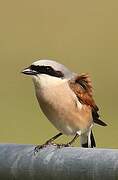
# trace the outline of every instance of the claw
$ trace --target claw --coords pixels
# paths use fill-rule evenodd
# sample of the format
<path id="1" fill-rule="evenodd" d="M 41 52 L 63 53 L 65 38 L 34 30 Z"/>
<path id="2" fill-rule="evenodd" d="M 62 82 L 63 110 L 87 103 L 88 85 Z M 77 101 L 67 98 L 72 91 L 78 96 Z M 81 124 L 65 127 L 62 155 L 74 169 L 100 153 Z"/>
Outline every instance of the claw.
<path id="1" fill-rule="evenodd" d="M 65 144 L 58 144 L 48 141 L 44 144 L 36 146 L 34 150 L 34 154 L 35 154 L 40 150 L 47 147 L 48 146 L 52 145 L 57 147 L 58 148 L 69 147 L 71 145 L 69 143 Z"/>
<path id="2" fill-rule="evenodd" d="M 41 149 L 45 147 L 44 145 L 39 145 L 35 147 L 34 150 L 34 154 L 35 154 Z"/>
<path id="3" fill-rule="evenodd" d="M 56 146 L 56 144 L 52 142 L 46 142 L 45 144 L 39 145 L 34 148 L 34 154 L 35 154 L 40 150 L 47 147 L 48 146 L 52 145 Z"/>
<path id="4" fill-rule="evenodd" d="M 68 143 L 66 144 L 56 144 L 58 148 L 69 147 L 71 145 Z"/>

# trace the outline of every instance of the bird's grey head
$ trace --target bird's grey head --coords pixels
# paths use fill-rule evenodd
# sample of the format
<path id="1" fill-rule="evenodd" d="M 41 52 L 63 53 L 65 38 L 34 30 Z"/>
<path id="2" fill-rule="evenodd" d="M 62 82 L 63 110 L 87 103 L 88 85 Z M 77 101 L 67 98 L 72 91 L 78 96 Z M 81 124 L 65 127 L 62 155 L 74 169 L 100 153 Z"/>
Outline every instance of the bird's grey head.
<path id="1" fill-rule="evenodd" d="M 32 65 L 28 67 L 23 70 L 22 73 L 27 74 L 25 75 L 39 76 L 39 78 L 41 74 L 46 74 L 44 75 L 52 76 L 58 78 L 65 79 L 65 78 L 67 79 L 72 78 L 73 74 L 70 70 L 63 65 L 55 61 L 51 60 L 39 60 L 35 62 L 31 64 Z"/>

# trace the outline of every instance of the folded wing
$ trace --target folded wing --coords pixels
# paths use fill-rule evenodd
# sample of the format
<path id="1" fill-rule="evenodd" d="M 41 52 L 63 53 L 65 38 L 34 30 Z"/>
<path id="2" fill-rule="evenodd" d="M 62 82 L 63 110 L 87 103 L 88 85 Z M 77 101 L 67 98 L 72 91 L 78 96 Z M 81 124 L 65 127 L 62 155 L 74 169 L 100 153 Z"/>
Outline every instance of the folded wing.
<path id="1" fill-rule="evenodd" d="M 91 107 L 92 114 L 94 123 L 96 123 L 102 126 L 107 126 L 107 124 L 100 119 L 99 116 L 98 112 L 99 110 L 93 98 L 93 91 L 91 79 L 89 75 L 87 74 L 82 74 L 77 76 L 72 80 L 70 80 L 69 85 L 76 95 L 81 103 L 84 104 L 85 104 Z"/>

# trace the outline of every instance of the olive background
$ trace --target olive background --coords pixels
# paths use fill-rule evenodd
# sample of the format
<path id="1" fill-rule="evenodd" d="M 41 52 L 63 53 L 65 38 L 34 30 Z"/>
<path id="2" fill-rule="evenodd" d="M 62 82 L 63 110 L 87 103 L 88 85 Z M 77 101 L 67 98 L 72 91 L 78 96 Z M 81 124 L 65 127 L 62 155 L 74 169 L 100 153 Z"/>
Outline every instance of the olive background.
<path id="1" fill-rule="evenodd" d="M 101 0 L 97 1 L 93 0 L 83 0 L 85 1 L 75 0 L 71 1 L 65 0 L 61 0 L 57 1 L 53 0 L 4 0 L 0 0 L 0 143 L 15 143 L 36 144 L 40 144 L 58 132 L 46 118 L 41 111 L 36 100 L 33 85 L 31 78 L 20 73 L 23 69 L 38 59 L 52 59 L 64 64 L 73 71 L 80 73 L 86 72 L 90 74 L 93 82 L 94 90 L 94 97 L 99 108 L 101 117 L 109 125 L 106 127 L 95 126 L 93 130 L 97 141 L 97 147 L 112 148 L 118 148 L 118 1 L 114 0 L 110 1 L 106 0 Z M 59 142 L 67 142 L 69 139 L 65 136 L 61 138 Z M 75 145 L 79 147 L 79 139 Z"/>

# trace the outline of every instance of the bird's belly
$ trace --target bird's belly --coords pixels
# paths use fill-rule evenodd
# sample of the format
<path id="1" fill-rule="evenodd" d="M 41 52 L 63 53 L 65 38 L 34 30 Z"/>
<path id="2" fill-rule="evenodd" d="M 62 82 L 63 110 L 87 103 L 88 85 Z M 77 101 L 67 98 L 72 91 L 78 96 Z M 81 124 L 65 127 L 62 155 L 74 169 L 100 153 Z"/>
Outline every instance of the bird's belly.
<path id="1" fill-rule="evenodd" d="M 72 122 L 74 117 L 73 116 L 70 112 L 68 112 L 63 108 L 61 106 L 60 110 L 58 106 L 58 109 L 55 109 L 55 106 L 54 108 L 52 107 L 48 107 L 48 104 L 40 103 L 41 108 L 44 113 L 47 117 L 50 122 L 60 131 L 64 134 L 75 134 L 76 132 L 75 124 Z M 78 130 L 78 127 L 77 128 Z"/>
<path id="2" fill-rule="evenodd" d="M 58 130 L 64 134 L 71 135 L 77 134 L 75 133 L 80 130 L 84 130 L 84 131 L 89 128 L 92 122 L 92 118 L 90 109 L 85 105 L 83 105 L 79 102 L 78 101 L 78 106 L 73 96 L 72 97 L 70 93 L 65 93 L 65 94 L 60 91 L 58 91 L 58 94 L 53 92 L 51 95 L 52 96 L 45 97 L 45 95 L 43 95 L 39 98 L 37 95 L 38 101 L 42 110 L 47 117 L 50 121 Z M 49 90 L 48 92 L 48 96 L 50 94 Z"/>

